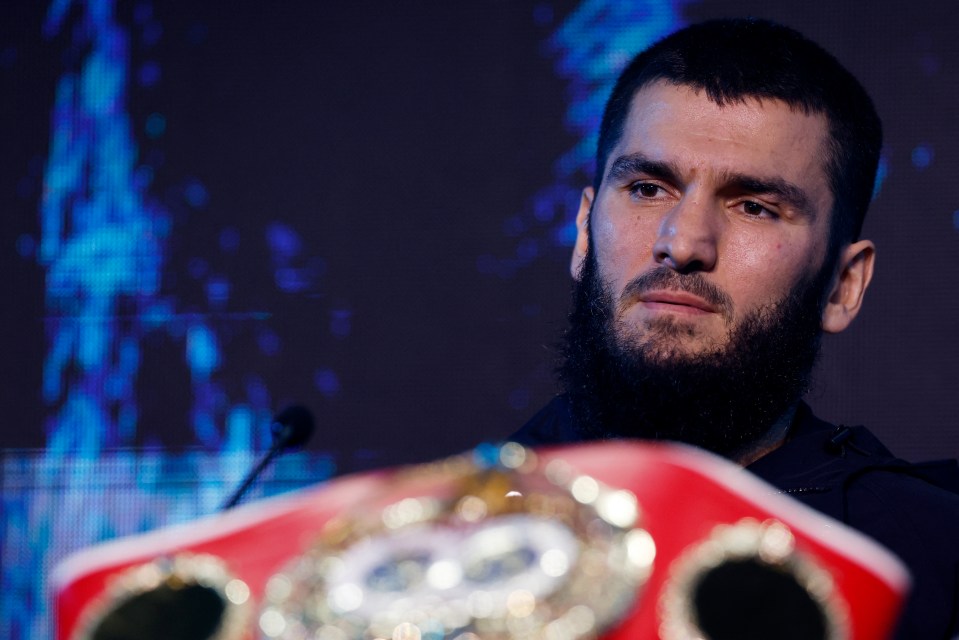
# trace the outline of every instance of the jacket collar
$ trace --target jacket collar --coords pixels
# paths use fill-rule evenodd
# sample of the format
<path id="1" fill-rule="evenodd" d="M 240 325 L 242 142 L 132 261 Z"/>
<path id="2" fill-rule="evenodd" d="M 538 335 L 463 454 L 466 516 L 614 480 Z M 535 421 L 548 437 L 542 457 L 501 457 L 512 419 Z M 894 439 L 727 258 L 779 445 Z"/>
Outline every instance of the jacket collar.
<path id="1" fill-rule="evenodd" d="M 875 469 L 894 469 L 908 466 L 899 460 L 874 436 L 866 428 L 833 425 L 814 416 L 808 405 L 803 402 L 798 409 L 785 442 L 778 448 L 748 466 L 748 470 L 781 490 L 822 511 L 840 519 L 845 517 L 845 486 L 862 474 Z"/>

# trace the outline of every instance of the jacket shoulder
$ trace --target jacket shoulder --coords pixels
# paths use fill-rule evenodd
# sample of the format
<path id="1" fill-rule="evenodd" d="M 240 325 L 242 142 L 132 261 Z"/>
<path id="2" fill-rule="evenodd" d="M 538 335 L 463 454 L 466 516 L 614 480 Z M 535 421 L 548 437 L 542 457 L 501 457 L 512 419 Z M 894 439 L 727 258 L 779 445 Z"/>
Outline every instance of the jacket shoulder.
<path id="1" fill-rule="evenodd" d="M 950 637 L 957 632 L 956 617 L 959 613 L 959 544 L 959 495 L 928 481 L 910 469 L 900 470 L 877 469 L 862 474 L 848 485 L 846 491 L 846 520 L 849 525 L 863 531 L 894 552 L 908 566 L 913 579 L 913 588 L 901 621 L 897 636 L 903 638 Z"/>

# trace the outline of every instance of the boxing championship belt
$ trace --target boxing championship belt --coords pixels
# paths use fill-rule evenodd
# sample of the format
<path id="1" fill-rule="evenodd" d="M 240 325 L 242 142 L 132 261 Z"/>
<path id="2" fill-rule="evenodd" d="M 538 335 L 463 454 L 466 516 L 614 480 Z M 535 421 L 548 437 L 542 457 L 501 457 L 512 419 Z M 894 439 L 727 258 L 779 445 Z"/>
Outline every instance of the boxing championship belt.
<path id="1" fill-rule="evenodd" d="M 192 522 L 105 544 L 75 554 L 58 567 L 54 577 L 58 640 L 114 640 L 122 638 L 345 640 L 354 638 L 492 640 L 523 638 L 551 640 L 662 638 L 666 640 L 753 638 L 854 640 L 888 638 L 910 580 L 900 561 L 867 537 L 796 502 L 731 463 L 694 448 L 666 443 L 607 442 L 537 450 L 510 443 L 430 464 L 352 476 Z"/>

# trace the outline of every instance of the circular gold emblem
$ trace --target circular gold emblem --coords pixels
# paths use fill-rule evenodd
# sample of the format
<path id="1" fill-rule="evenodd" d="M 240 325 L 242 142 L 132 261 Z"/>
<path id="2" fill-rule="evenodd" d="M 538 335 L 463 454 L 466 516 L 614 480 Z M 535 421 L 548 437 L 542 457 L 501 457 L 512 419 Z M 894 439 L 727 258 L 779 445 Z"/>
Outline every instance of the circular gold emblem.
<path id="1" fill-rule="evenodd" d="M 395 638 L 403 640 L 542 638 L 565 640 L 593 637 L 623 617 L 651 570 L 656 549 L 649 534 L 638 526 L 642 514 L 632 493 L 609 489 L 588 476 L 577 475 L 557 461 L 540 470 L 533 453 L 512 442 L 496 450 L 491 464 L 461 456 L 436 465 L 416 468 L 395 479 L 396 495 L 410 495 L 373 509 L 359 509 L 325 528 L 309 552 L 268 581 L 258 627 L 267 638 L 337 640 L 357 638 Z"/>
<path id="2" fill-rule="evenodd" d="M 243 637 L 250 615 L 250 590 L 244 582 L 231 576 L 223 562 L 212 555 L 182 553 L 170 558 L 162 557 L 126 570 L 113 578 L 103 596 L 93 602 L 85 612 L 73 640 L 167 640 L 174 637 L 180 640 L 236 640 Z"/>
<path id="3" fill-rule="evenodd" d="M 759 521 L 747 517 L 734 525 L 718 525 L 706 540 L 690 548 L 675 561 L 659 601 L 661 621 L 660 635 L 663 640 L 740 640 L 744 638 L 775 638 L 779 640 L 844 640 L 848 638 L 846 605 L 834 587 L 831 574 L 795 548 L 795 539 L 787 526 L 775 520 Z"/>

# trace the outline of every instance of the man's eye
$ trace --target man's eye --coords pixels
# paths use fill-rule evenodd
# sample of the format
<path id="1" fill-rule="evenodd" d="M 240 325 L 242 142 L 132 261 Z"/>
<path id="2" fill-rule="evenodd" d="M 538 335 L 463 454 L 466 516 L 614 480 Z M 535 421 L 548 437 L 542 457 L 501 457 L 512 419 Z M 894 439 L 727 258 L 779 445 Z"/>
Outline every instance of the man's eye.
<path id="1" fill-rule="evenodd" d="M 742 206 L 745 213 L 751 216 L 774 216 L 774 213 L 759 203 L 752 201 L 745 201 Z"/>
<path id="2" fill-rule="evenodd" d="M 654 198 L 660 194 L 662 190 L 660 186 L 650 183 L 641 182 L 633 184 L 630 190 L 633 195 L 637 195 L 644 198 Z"/>

